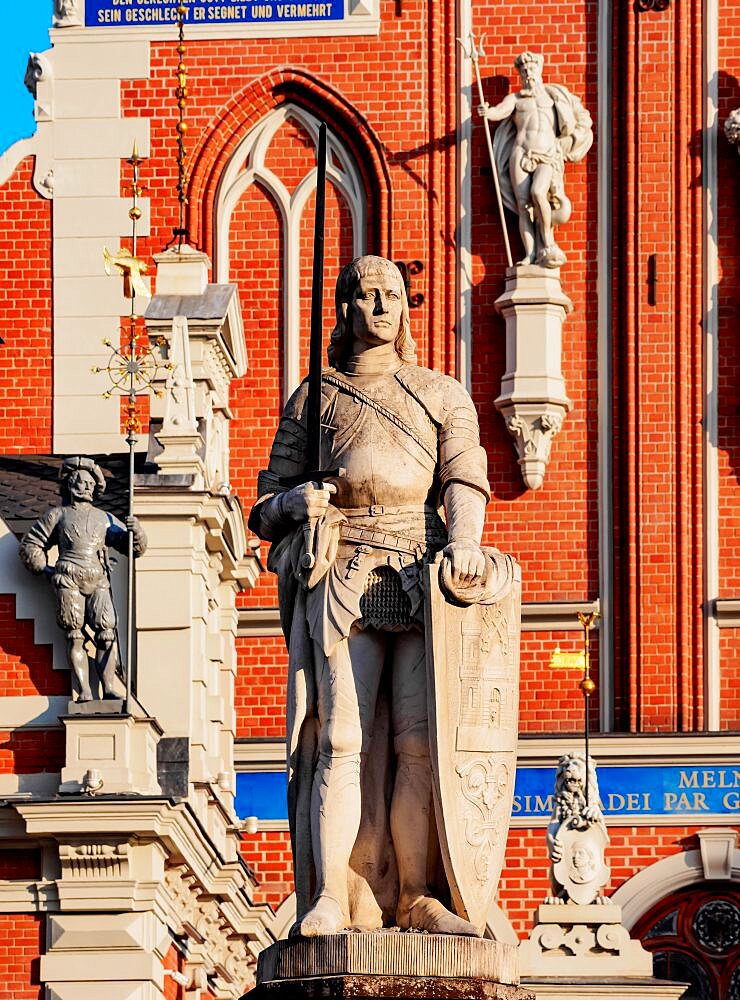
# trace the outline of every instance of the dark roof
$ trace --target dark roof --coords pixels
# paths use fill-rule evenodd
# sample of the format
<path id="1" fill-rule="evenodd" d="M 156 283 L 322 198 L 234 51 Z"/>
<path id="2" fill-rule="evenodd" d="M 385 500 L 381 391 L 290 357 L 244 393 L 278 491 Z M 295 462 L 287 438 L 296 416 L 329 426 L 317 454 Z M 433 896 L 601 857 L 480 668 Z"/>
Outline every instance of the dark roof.
<path id="1" fill-rule="evenodd" d="M 195 295 L 170 295 L 158 294 L 153 297 L 146 311 L 146 320 L 170 320 L 177 316 L 185 316 L 191 320 L 222 320 L 226 315 L 231 300 L 236 292 L 236 284 L 208 284 L 203 294 Z"/>
<path id="2" fill-rule="evenodd" d="M 58 486 L 58 471 L 66 456 L 39 455 L 27 456 L 6 456 L 0 456 L 0 516 L 19 538 L 42 515 L 50 508 L 61 504 Z M 90 455 L 92 459 L 100 466 L 106 479 L 106 491 L 98 502 L 99 506 L 121 518 L 126 516 L 128 504 L 128 456 Z M 145 455 L 136 455 L 137 472 L 144 466 Z"/>

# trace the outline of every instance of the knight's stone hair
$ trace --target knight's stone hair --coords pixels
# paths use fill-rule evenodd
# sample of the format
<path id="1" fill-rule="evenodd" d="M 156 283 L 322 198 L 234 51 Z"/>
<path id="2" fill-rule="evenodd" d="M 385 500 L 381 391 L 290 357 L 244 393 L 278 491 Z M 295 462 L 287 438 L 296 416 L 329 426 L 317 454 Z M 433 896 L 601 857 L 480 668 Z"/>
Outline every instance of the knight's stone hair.
<path id="1" fill-rule="evenodd" d="M 404 282 L 398 267 L 391 261 L 382 257 L 371 255 L 364 255 L 354 259 L 342 269 L 337 280 L 335 295 L 336 323 L 331 335 L 328 351 L 328 359 L 331 366 L 341 370 L 348 359 L 351 351 L 352 335 L 350 316 L 350 307 L 355 296 L 361 278 L 370 276 L 375 273 L 389 274 L 396 278 L 400 286 L 402 299 L 402 310 L 399 329 L 394 346 L 400 360 L 410 364 L 416 364 L 416 345 L 410 333 L 409 309 Z M 345 303 L 347 307 L 345 318 Z"/>

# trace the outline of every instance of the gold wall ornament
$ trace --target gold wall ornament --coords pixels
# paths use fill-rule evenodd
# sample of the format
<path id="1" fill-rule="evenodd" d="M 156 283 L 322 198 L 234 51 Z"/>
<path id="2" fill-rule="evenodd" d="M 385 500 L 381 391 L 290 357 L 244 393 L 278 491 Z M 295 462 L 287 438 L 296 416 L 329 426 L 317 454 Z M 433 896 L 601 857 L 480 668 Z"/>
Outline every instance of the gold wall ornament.
<path id="1" fill-rule="evenodd" d="M 585 658 L 583 652 L 574 652 L 562 651 L 558 645 L 551 656 L 548 666 L 552 669 L 576 669 L 583 672 L 585 665 Z"/>

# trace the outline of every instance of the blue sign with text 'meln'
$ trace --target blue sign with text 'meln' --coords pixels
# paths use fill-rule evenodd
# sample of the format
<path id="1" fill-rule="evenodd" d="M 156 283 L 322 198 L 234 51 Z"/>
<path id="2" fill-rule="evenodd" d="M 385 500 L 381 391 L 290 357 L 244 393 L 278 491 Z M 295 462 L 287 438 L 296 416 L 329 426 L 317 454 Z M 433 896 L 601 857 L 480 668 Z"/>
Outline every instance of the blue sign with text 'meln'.
<path id="1" fill-rule="evenodd" d="M 606 818 L 649 821 L 651 817 L 672 817 L 679 823 L 696 822 L 707 816 L 733 816 L 740 822 L 740 767 L 726 766 L 614 766 L 604 765 L 597 770 L 603 809 Z M 263 819 L 287 819 L 287 784 L 285 772 L 238 773 L 235 809 L 239 816 L 255 815 Z M 552 812 L 555 769 L 547 767 L 519 767 L 517 771 L 512 816 L 518 818 L 547 822 Z"/>
<path id="2" fill-rule="evenodd" d="M 320 2 L 259 2 L 255 0 L 186 0 L 184 21 L 186 25 L 228 26 L 229 24 L 256 25 L 267 23 L 312 22 L 342 20 L 344 12 L 344 0 L 324 0 Z M 178 20 L 177 9 L 181 0 L 86 0 L 85 21 L 86 26 L 93 27 L 116 25 L 150 27 L 173 24 Z"/>

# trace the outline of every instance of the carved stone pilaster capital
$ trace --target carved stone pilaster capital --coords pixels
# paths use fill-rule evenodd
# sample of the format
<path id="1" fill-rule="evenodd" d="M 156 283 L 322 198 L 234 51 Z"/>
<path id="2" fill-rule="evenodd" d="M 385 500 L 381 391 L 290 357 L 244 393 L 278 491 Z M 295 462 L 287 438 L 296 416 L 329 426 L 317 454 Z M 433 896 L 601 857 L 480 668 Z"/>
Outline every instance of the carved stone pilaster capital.
<path id="1" fill-rule="evenodd" d="M 84 841 L 61 843 L 59 849 L 62 879 L 70 881 L 124 879 L 129 878 L 129 846 L 126 841 L 108 842 L 99 841 L 93 842 Z"/>

